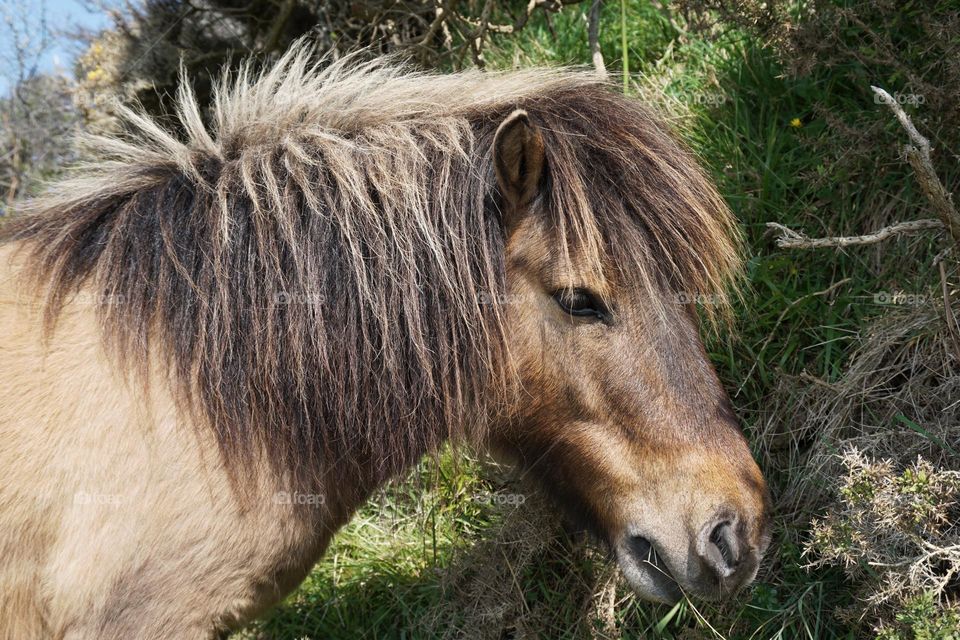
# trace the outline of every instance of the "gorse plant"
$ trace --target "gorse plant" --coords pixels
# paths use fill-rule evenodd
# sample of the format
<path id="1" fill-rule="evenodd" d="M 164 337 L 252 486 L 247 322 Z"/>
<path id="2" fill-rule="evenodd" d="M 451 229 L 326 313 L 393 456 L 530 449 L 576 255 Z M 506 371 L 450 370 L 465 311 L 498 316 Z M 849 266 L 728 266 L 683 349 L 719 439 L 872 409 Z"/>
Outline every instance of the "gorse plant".
<path id="1" fill-rule="evenodd" d="M 826 516 L 814 521 L 811 536 L 805 550 L 810 566 L 839 565 L 860 585 L 860 598 L 869 605 L 868 612 L 882 628 L 892 620 L 912 626 L 919 606 L 934 610 L 938 604 L 947 605 L 960 587 L 960 472 L 935 468 L 930 462 L 920 459 L 900 470 L 891 460 L 873 461 L 855 448 L 841 454 L 845 474 L 839 484 L 837 499 Z M 945 618 L 956 617 L 956 611 L 946 609 L 941 613 Z"/>
<path id="2" fill-rule="evenodd" d="M 897 611 L 892 622 L 882 623 L 878 631 L 877 640 L 960 640 L 960 609 L 954 606 L 941 607 L 932 594 L 927 593 L 908 599 Z"/>

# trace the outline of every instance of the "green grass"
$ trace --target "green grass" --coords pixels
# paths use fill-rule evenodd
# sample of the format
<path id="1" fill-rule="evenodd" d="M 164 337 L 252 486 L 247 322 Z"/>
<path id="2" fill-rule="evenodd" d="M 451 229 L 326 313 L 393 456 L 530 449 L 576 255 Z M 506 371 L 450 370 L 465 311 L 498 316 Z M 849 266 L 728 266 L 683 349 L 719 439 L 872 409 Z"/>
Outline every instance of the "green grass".
<path id="1" fill-rule="evenodd" d="M 337 536 L 334 543 L 304 583 L 273 614 L 250 631 L 271 638 L 417 638 L 416 629 L 422 626 L 421 616 L 440 602 L 442 591 L 439 579 L 454 550 L 474 542 L 483 530 L 492 524 L 492 511 L 474 497 L 492 492 L 495 488 L 481 478 L 472 459 L 447 454 L 436 462 L 431 460 L 420 465 L 406 481 L 386 487 L 373 498 Z"/>
<path id="2" fill-rule="evenodd" d="M 845 174 L 844 165 L 812 144 L 828 132 L 817 105 L 845 114 L 881 113 L 867 91 L 867 79 L 829 68 L 801 79 L 788 79 L 772 54 L 747 36 L 733 32 L 711 41 L 679 32 L 649 1 L 604 3 L 601 44 L 609 71 L 615 75 L 629 61 L 628 92 L 651 98 L 708 167 L 743 226 L 749 252 L 746 296 L 738 311 L 737 333 L 711 338 L 708 349 L 752 438 L 777 380 L 806 373 L 828 382 L 839 378 L 862 324 L 882 310 L 873 297 L 882 290 L 926 291 L 931 274 L 918 266 L 909 272 L 895 267 L 917 248 L 905 242 L 890 242 L 881 267 L 871 250 L 788 252 L 776 249 L 764 224 L 773 220 L 813 235 L 859 232 L 882 194 L 893 194 L 903 202 L 904 218 L 914 217 L 920 200 L 907 169 L 877 178 Z M 470 460 L 458 467 L 445 455 L 439 465 L 424 462 L 405 483 L 389 487 L 368 504 L 340 534 L 304 585 L 252 632 L 271 638 L 430 638 L 438 633 L 423 622 L 449 597 L 442 578 L 456 558 L 498 524 L 498 512 L 473 500 L 473 494 L 495 490 Z M 838 570 L 804 571 L 800 548 L 805 532 L 778 518 L 776 542 L 769 554 L 776 567 L 736 603 L 710 607 L 685 601 L 674 607 L 655 606 L 626 597 L 616 606 L 617 626 L 629 638 L 680 637 L 819 639 L 857 637 L 856 629 L 838 620 L 834 611 L 854 598 Z M 488 56 L 491 66 L 505 68 L 518 64 L 590 64 L 584 4 L 554 16 L 550 25 L 540 18 Z M 586 560 L 565 560 L 563 547 L 527 575 L 516 576 L 525 606 L 549 611 L 554 621 L 549 637 L 582 637 L 583 608 L 564 589 L 578 573 L 597 570 Z M 765 459 L 766 471 L 775 495 L 790 479 L 790 467 Z M 824 295 L 824 291 L 847 277 L 849 281 Z"/>

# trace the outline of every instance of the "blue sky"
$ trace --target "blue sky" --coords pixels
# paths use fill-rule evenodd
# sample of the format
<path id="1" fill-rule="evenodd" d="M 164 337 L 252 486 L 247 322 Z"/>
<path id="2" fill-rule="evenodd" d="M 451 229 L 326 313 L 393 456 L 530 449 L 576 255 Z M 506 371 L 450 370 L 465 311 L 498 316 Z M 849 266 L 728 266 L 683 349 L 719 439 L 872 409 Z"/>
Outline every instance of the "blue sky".
<path id="1" fill-rule="evenodd" d="M 37 25 L 44 8 L 49 27 L 52 32 L 53 45 L 40 60 L 39 70 L 43 72 L 70 72 L 72 63 L 78 51 L 78 44 L 59 32 L 74 30 L 78 27 L 95 30 L 101 29 L 109 25 L 109 20 L 105 13 L 88 7 L 78 0 L 15 0 L 6 6 L 12 5 L 15 11 L 22 8 L 28 12 L 26 17 L 33 27 Z M 0 94 L 7 94 L 11 79 L 0 74 Z M 9 40 L 10 34 L 4 30 L 0 35 L 0 47 L 4 47 Z"/>

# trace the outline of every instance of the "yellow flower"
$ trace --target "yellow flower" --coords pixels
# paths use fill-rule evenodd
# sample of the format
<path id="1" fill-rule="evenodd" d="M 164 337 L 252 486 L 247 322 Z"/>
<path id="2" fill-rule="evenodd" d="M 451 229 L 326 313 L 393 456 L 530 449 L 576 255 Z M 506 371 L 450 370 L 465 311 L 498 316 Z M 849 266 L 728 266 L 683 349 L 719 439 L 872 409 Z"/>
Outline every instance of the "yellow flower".
<path id="1" fill-rule="evenodd" d="M 794 128 L 800 128 L 804 125 L 803 124 L 800 118 L 798 118 L 794 117 L 790 122 L 790 126 Z"/>
<path id="2" fill-rule="evenodd" d="M 102 79 L 105 74 L 104 70 L 101 68 L 95 68 L 87 73 L 86 76 L 87 81 L 95 83 Z"/>

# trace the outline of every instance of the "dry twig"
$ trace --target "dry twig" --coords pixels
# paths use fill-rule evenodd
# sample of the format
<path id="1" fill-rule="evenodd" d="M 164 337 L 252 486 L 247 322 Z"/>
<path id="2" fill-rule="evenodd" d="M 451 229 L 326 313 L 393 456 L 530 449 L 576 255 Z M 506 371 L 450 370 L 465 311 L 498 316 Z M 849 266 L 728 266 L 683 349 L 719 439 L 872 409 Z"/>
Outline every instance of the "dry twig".
<path id="1" fill-rule="evenodd" d="M 592 58 L 593 64 L 598 75 L 603 79 L 607 79 L 607 73 L 599 43 L 599 29 L 602 0 L 593 0 L 589 13 L 588 37 Z"/>
<path id="2" fill-rule="evenodd" d="M 897 101 L 885 89 L 871 85 L 872 90 L 883 103 L 889 106 L 905 130 L 912 143 L 904 146 L 904 153 L 915 173 L 917 180 L 939 219 L 927 219 L 897 223 L 865 235 L 841 237 L 812 238 L 777 223 L 767 223 L 768 227 L 781 233 L 776 243 L 780 248 L 809 249 L 832 247 L 842 248 L 849 246 L 874 244 L 898 235 L 931 229 L 946 228 L 955 242 L 960 246 L 960 217 L 952 201 L 952 195 L 945 188 L 937 176 L 931 160 L 931 149 L 929 140 L 919 133 L 912 121 Z"/>
<path id="3" fill-rule="evenodd" d="M 797 249 L 813 249 L 833 247 L 840 248 L 857 245 L 868 245 L 877 243 L 897 235 L 906 234 L 931 229 L 940 229 L 944 226 L 941 221 L 932 219 L 919 220 L 899 223 L 885 227 L 871 233 L 857 236 L 811 238 L 802 233 L 775 222 L 767 223 L 767 227 L 779 232 L 780 236 L 777 240 L 777 246 L 782 248 Z"/>
<path id="4" fill-rule="evenodd" d="M 913 168 L 921 188 L 943 224 L 949 231 L 955 242 L 960 244 L 960 216 L 953 204 L 951 195 L 944 187 L 937 176 L 930 157 L 931 149 L 929 140 L 920 134 L 900 105 L 887 91 L 879 87 L 871 86 L 872 91 L 886 104 L 890 107 L 907 133 L 912 143 L 904 146 L 904 151 L 908 161 Z"/>

